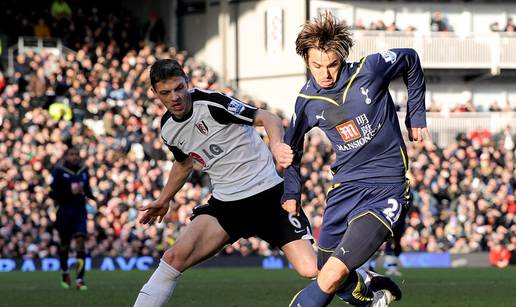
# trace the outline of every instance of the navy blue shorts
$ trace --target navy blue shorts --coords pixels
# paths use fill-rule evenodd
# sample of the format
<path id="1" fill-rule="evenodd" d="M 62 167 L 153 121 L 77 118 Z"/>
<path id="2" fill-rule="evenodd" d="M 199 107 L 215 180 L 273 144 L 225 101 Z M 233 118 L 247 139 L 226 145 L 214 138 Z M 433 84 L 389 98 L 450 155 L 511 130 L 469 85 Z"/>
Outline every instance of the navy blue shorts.
<path id="1" fill-rule="evenodd" d="M 408 179 L 406 182 L 402 181 L 391 183 L 375 183 L 355 181 L 337 184 L 328 192 L 327 199 L 327 204 L 323 218 L 323 224 L 321 228 L 319 242 L 319 248 L 323 251 L 332 251 L 339 245 L 350 222 L 369 213 L 375 217 L 387 227 L 392 236 L 393 230 L 397 225 L 403 208 L 407 208 L 410 204 Z"/>
<path id="2" fill-rule="evenodd" d="M 86 216 L 87 216 L 85 212 L 71 212 L 60 209 L 57 213 L 55 225 L 61 239 L 61 243 L 65 243 L 70 241 L 73 237 L 84 236 L 84 238 L 87 234 Z"/>

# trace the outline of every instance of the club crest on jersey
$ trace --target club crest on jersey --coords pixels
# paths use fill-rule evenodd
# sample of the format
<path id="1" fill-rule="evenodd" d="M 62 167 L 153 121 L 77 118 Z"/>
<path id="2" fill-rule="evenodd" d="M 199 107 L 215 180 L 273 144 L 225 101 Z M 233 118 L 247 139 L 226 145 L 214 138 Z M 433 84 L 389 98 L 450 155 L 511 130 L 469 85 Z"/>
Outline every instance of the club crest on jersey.
<path id="1" fill-rule="evenodd" d="M 194 152 L 192 152 L 188 154 L 190 155 L 188 156 L 192 157 L 192 159 L 196 161 L 204 167 L 205 165 L 206 167 L 206 163 L 202 157 L 198 154 Z"/>
<path id="2" fill-rule="evenodd" d="M 390 63 L 389 62 L 392 64 L 396 61 L 397 57 L 396 53 L 390 50 L 385 51 L 379 53 L 383 58 L 386 63 Z"/>
<path id="3" fill-rule="evenodd" d="M 234 100 L 232 100 L 228 105 L 228 111 L 233 114 L 239 114 L 243 111 L 245 107 L 244 104 L 238 101 Z"/>
<path id="4" fill-rule="evenodd" d="M 337 130 L 340 135 L 345 142 L 349 142 L 357 139 L 361 137 L 361 134 L 359 130 L 353 120 L 344 123 L 337 126 L 336 127 Z"/>
<path id="5" fill-rule="evenodd" d="M 204 121 L 201 121 L 195 124 L 195 125 L 197 128 L 202 134 L 207 135 L 209 131 L 208 127 L 207 126 Z"/>
<path id="6" fill-rule="evenodd" d="M 365 103 L 369 105 L 370 103 L 371 105 L 372 100 L 370 99 L 368 95 L 369 89 L 364 87 L 360 87 L 361 94 L 365 96 Z"/>

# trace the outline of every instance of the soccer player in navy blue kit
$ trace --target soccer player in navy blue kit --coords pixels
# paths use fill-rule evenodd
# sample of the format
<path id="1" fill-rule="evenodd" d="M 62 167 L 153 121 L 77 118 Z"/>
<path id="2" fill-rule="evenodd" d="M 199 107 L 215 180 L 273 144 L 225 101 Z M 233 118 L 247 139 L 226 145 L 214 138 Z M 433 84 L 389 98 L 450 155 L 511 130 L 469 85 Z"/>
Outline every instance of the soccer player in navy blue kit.
<path id="1" fill-rule="evenodd" d="M 71 284 L 68 268 L 68 257 L 71 240 L 75 238 L 76 249 L 77 267 L 76 288 L 80 290 L 87 290 L 84 280 L 85 268 L 85 240 L 87 236 L 87 232 L 86 221 L 87 217 L 86 204 L 86 197 L 95 200 L 89 182 L 89 175 L 86 167 L 82 165 L 78 149 L 74 147 L 69 147 L 65 153 L 64 158 L 64 164 L 56 166 L 52 173 L 53 179 L 51 185 L 50 196 L 55 202 L 58 208 L 55 225 L 60 237 L 60 244 L 59 253 L 62 276 L 61 286 L 66 289 L 70 288 Z"/>
<path id="2" fill-rule="evenodd" d="M 285 143 L 291 146 L 294 151 L 293 163 L 285 172 L 285 188 L 282 200 L 284 209 L 296 213 L 300 206 L 301 180 L 299 169 L 303 150 L 304 136 L 312 127 L 319 127 L 329 139 L 336 154 L 336 160 L 332 167 L 334 184 L 328 194 L 319 240 L 318 265 L 320 272 L 316 280 L 297 293 L 290 306 L 300 307 L 327 306 L 335 295 L 355 306 L 387 306 L 393 301 L 401 298 L 401 290 L 388 278 L 357 270 L 393 233 L 403 208 L 409 206 L 409 187 L 405 175 L 408 166 L 407 155 L 394 104 L 388 89 L 389 84 L 395 77 L 402 77 L 407 86 L 408 95 L 406 124 L 410 140 L 418 142 L 429 135 L 426 125 L 425 100 L 425 80 L 417 53 L 411 49 L 393 49 L 367 56 L 355 63 L 346 63 L 346 59 L 353 44 L 348 26 L 338 21 L 329 13 L 306 23 L 296 39 L 296 52 L 305 59 L 312 76 L 302 88 L 298 96 L 293 117 L 285 136 Z"/>

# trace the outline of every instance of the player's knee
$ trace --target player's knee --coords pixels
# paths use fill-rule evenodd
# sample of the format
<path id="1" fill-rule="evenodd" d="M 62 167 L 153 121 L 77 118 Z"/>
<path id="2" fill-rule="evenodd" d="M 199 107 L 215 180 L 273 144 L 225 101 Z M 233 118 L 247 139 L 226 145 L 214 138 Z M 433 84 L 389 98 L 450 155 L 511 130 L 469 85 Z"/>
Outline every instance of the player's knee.
<path id="1" fill-rule="evenodd" d="M 188 255 L 179 248 L 172 247 L 167 250 L 164 254 L 162 258 L 165 262 L 174 268 L 178 270 L 183 271 L 185 268 L 185 263 Z"/>
<path id="2" fill-rule="evenodd" d="M 296 269 L 296 270 L 300 276 L 306 278 L 310 279 L 316 277 L 318 273 L 318 271 L 317 267 L 315 263 L 314 263 L 307 262 L 303 263 L 301 267 L 297 268 Z"/>

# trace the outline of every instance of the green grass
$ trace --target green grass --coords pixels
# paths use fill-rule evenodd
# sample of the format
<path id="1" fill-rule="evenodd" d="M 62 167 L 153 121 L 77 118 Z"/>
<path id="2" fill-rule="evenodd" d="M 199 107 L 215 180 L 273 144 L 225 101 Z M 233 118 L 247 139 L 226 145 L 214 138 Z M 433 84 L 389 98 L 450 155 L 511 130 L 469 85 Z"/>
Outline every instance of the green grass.
<path id="1" fill-rule="evenodd" d="M 225 307 L 287 306 L 293 295 L 308 282 L 300 278 L 291 270 L 266 270 L 255 268 L 220 268 L 216 269 L 202 268 L 188 271 L 177 286 L 169 306 L 186 307 L 196 306 Z M 404 275 L 397 279 L 404 292 L 404 299 L 392 306 L 516 306 L 516 266 L 503 270 L 493 268 L 477 269 L 418 269 L 404 270 Z M 18 272 L 0 273 L 0 307 L 21 306 L 131 306 L 141 286 L 153 272 L 105 272 L 93 271 L 86 274 L 89 291 L 64 290 L 59 287 L 60 274 L 47 272 L 24 273 Z M 350 306 L 338 301 L 334 301 L 330 306 Z"/>

